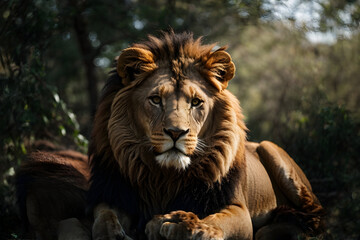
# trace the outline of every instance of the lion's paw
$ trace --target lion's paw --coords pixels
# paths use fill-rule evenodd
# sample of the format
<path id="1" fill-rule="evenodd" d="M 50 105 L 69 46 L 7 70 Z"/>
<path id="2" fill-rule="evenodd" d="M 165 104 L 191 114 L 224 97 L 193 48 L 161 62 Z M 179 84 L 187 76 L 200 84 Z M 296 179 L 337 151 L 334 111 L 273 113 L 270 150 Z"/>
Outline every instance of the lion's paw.
<path id="1" fill-rule="evenodd" d="M 131 240 L 131 238 L 126 235 L 124 230 L 119 222 L 118 218 L 114 212 L 110 210 L 106 211 L 104 211 L 95 219 L 92 230 L 92 239 L 97 240 Z"/>
<path id="2" fill-rule="evenodd" d="M 166 239 L 171 240 L 189 239 L 194 240 L 223 240 L 223 234 L 222 230 L 214 226 L 209 225 L 200 220 L 196 215 L 190 212 L 176 211 L 169 214 L 156 216 L 147 224 L 146 229 L 146 233 L 149 239 L 152 240 Z"/>

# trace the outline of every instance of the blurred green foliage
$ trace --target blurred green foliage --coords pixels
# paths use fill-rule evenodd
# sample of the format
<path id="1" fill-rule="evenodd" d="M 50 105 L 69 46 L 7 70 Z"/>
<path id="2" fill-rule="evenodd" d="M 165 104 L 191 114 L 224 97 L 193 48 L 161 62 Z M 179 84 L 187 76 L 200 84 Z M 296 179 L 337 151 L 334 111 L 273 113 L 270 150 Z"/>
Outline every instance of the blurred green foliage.
<path id="1" fill-rule="evenodd" d="M 304 163 L 299 162 L 309 171 L 309 176 L 313 178 L 319 177 L 328 178 L 333 178 L 339 180 L 348 180 L 343 177 L 350 173 L 357 172 L 356 165 L 356 161 L 353 161 L 357 156 L 360 146 L 359 132 L 360 128 L 359 123 L 353 119 L 350 112 L 343 107 L 334 105 L 322 106 L 318 105 L 307 110 L 305 120 L 301 119 L 296 120 L 295 126 L 289 124 L 286 128 L 287 135 L 286 139 L 293 141 L 287 143 L 287 150 L 292 153 L 300 159 L 304 159 Z M 327 161 L 317 162 L 319 161 L 305 161 L 308 159 L 326 159 Z M 340 188 L 344 185 L 339 181 Z M 354 177 L 354 175 L 348 177 Z"/>
<path id="2" fill-rule="evenodd" d="M 259 141 L 267 139 L 276 142 L 290 153 L 309 177 L 317 194 L 328 211 L 330 233 L 337 239 L 357 239 L 360 235 L 360 175 L 358 170 L 360 145 L 359 129 L 360 117 L 360 66 L 359 1 L 333 1 L 291 1 L 293 14 L 287 15 L 286 19 L 277 17 L 278 8 L 285 6 L 289 2 L 277 1 L 206 0 L 202 1 L 180 0 L 87 0 L 77 1 L 36 0 L 32 1 L 14 0 L 2 0 L 0 4 L 0 127 L 0 238 L 19 238 L 19 221 L 14 213 L 13 181 L 14 169 L 22 161 L 30 146 L 38 139 L 48 139 L 61 146 L 85 151 L 97 98 L 113 60 L 121 50 L 133 42 L 144 39 L 148 33 L 157 35 L 158 31 L 172 27 L 176 32 L 193 31 L 196 37 L 203 35 L 205 43 L 218 41 L 220 45 L 227 45 L 237 67 L 236 77 L 231 81 L 229 88 L 240 100 L 246 116 L 250 140 Z M 295 13 L 305 5 L 311 6 L 320 17 L 313 20 L 316 24 L 309 26 L 297 23 Z M 330 31 L 337 35 L 335 42 L 321 43 L 310 42 L 307 37 L 309 31 Z"/>
<path id="3" fill-rule="evenodd" d="M 1 88 L 0 98 L 1 102 L 0 111 L 4 117 L 0 118 L 0 130 L 1 134 L 0 145 L 3 146 L 1 157 L 2 162 L 6 161 L 8 162 L 0 167 L 2 173 L 7 169 L 1 169 L 11 162 L 18 163 L 27 152 L 26 148 L 37 139 L 49 139 L 62 144 L 68 146 L 73 142 L 81 146 L 86 147 L 85 138 L 80 135 L 79 127 L 74 114 L 67 109 L 66 105 L 60 98 L 55 87 L 46 82 L 43 67 L 37 57 L 28 64 L 22 65 L 21 72 L 17 70 L 10 76 L 2 78 L 1 81 L 4 87 Z M 56 138 L 61 137 L 61 139 Z"/>

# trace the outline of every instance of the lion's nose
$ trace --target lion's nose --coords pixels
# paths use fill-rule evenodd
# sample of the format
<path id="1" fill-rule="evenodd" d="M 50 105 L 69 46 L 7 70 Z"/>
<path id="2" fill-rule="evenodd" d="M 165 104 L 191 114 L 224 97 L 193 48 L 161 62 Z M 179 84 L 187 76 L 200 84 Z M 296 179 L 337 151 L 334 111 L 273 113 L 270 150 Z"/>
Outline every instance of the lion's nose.
<path id="1" fill-rule="evenodd" d="M 185 130 L 177 128 L 167 128 L 169 129 L 164 128 L 163 131 L 172 138 L 174 142 L 180 138 L 181 136 L 186 135 L 189 131 L 189 129 Z"/>

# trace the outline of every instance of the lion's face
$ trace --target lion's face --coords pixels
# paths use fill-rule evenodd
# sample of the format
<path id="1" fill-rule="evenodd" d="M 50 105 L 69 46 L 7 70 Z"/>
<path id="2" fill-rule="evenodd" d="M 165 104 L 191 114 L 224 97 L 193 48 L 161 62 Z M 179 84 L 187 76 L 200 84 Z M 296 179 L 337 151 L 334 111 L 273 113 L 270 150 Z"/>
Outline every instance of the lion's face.
<path id="1" fill-rule="evenodd" d="M 135 118 L 140 120 L 139 124 L 143 129 L 144 133 L 150 142 L 155 156 L 155 159 L 160 165 L 168 167 L 174 167 L 178 169 L 185 169 L 191 162 L 191 156 L 197 151 L 202 151 L 201 131 L 211 110 L 213 103 L 208 85 L 198 72 L 191 71 L 182 77 L 184 78 L 180 80 L 173 78 L 170 70 L 166 68 L 160 68 L 140 85 L 134 92 L 132 96 L 133 106 L 138 107 Z"/>
<path id="2" fill-rule="evenodd" d="M 199 39 L 195 41 L 187 35 L 187 39 L 167 39 L 161 40 L 153 38 L 146 44 L 136 44 L 124 50 L 117 60 L 117 72 L 122 82 L 123 87 L 110 98 L 111 102 L 110 114 L 108 118 L 99 116 L 107 125 L 108 135 L 101 134 L 96 138 L 108 139 L 113 155 L 119 164 L 124 173 L 134 171 L 142 164 L 148 165 L 154 161 L 161 166 L 179 169 L 185 169 L 193 162 L 192 166 L 203 166 L 207 164 L 214 164 L 213 176 L 208 178 L 216 178 L 228 170 L 237 151 L 238 138 L 241 134 L 233 133 L 240 131 L 236 126 L 243 124 L 237 121 L 237 114 L 241 114 L 237 102 L 226 90 L 229 81 L 234 75 L 235 67 L 229 54 L 225 52 L 223 47 L 213 52 L 213 45 L 202 45 Z M 208 159 L 203 156 L 210 151 L 215 151 Z M 226 126 L 222 125 L 230 122 L 235 123 Z M 97 148 L 108 148 L 105 144 Z"/>

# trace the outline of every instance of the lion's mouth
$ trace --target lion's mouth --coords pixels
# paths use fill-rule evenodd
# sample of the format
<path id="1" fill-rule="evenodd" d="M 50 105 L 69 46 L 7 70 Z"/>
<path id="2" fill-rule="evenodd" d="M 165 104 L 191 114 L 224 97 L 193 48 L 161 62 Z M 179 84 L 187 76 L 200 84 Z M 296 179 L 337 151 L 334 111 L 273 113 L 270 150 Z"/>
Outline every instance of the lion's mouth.
<path id="1" fill-rule="evenodd" d="M 166 153 L 181 154 L 188 157 L 190 156 L 184 152 L 183 151 L 179 149 L 174 146 L 174 147 L 171 148 L 165 151 L 161 152 L 154 152 L 155 156 L 158 156 Z"/>
<path id="2" fill-rule="evenodd" d="M 155 159 L 161 166 L 170 167 L 175 167 L 175 168 L 180 170 L 182 169 L 186 169 L 187 167 L 191 162 L 190 157 L 182 151 L 175 147 L 161 153 L 155 153 Z"/>

